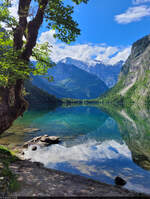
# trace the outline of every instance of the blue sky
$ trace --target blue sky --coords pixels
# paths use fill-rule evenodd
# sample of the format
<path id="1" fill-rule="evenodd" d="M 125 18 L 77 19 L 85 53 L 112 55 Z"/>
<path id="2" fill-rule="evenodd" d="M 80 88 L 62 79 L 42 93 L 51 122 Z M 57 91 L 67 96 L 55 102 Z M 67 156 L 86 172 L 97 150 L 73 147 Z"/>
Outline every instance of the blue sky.
<path id="1" fill-rule="evenodd" d="M 82 32 L 81 36 L 77 39 L 77 43 L 106 43 L 109 45 L 123 45 L 125 46 L 130 45 L 135 41 L 145 35 L 150 34 L 150 10 L 149 12 L 149 16 L 147 16 L 137 19 L 137 21 L 131 22 L 127 24 L 120 23 L 120 24 L 115 20 L 115 16 L 121 14 L 126 13 L 126 11 L 130 8 L 140 7 L 146 6 L 150 8 L 150 1 L 146 3 L 141 3 L 147 1 L 117 0 L 89 0 L 89 3 L 87 5 L 83 4 L 80 6 L 76 7 L 74 16 L 75 16 L 76 21 L 77 20 L 82 31 Z"/>
<path id="2" fill-rule="evenodd" d="M 79 27 L 81 30 L 81 35 L 77 38 L 76 42 L 67 45 L 53 38 L 55 32 L 52 30 L 47 30 L 45 27 L 45 23 L 42 27 L 39 34 L 38 42 L 49 42 L 53 47 L 50 56 L 53 61 L 57 62 L 67 57 L 69 57 L 85 62 L 90 66 L 94 65 L 98 61 L 102 62 L 108 65 L 113 65 L 122 60 L 125 61 L 129 55 L 131 51 L 131 47 L 132 43 L 146 35 L 150 33 L 150 0 L 89 0 L 88 4 L 80 4 L 79 6 L 75 6 L 75 11 L 73 15 L 74 19 L 79 23 Z M 11 9 L 11 13 L 16 17 L 17 9 L 17 4 L 15 4 L 19 0 L 11 0 L 14 2 L 14 5 Z M 72 1 L 68 0 L 64 0 L 67 4 L 67 2 L 71 3 Z"/>

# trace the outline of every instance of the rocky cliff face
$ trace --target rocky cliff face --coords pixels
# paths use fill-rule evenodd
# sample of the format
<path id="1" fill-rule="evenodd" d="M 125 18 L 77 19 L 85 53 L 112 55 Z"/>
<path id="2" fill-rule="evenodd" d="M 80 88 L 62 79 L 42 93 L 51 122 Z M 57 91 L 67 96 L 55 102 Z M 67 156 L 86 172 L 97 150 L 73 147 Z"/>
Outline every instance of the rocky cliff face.
<path id="1" fill-rule="evenodd" d="M 147 104 L 150 103 L 150 35 L 148 35 L 137 41 L 133 44 L 132 48 L 131 53 L 125 64 L 123 65 L 119 78 L 118 82 L 115 87 L 112 88 L 106 97 L 107 98 L 112 99 L 111 95 L 115 96 L 114 100 L 118 98 L 119 98 L 127 104 L 131 102 L 133 103 L 137 103 L 141 105 Z"/>
<path id="2" fill-rule="evenodd" d="M 121 72 L 119 80 L 122 81 L 120 80 L 124 79 L 123 84 L 124 88 L 121 90 L 121 94 L 123 95 L 134 85 L 138 83 L 136 82 L 143 83 L 145 79 L 145 81 L 148 81 L 148 78 L 150 70 L 150 35 L 148 35 L 134 43 L 132 47 L 131 54 L 123 67 Z"/>
<path id="3" fill-rule="evenodd" d="M 131 53 L 126 62 L 123 66 L 120 74 L 118 82 L 103 98 L 99 98 L 99 100 L 107 104 L 111 103 L 116 105 L 114 109 L 108 111 L 118 123 L 122 136 L 132 153 L 132 158 L 135 163 L 141 167 L 145 169 L 150 170 L 150 138 L 149 136 L 150 130 L 149 126 L 150 122 L 150 34 L 137 41 L 133 44 L 132 48 Z M 118 111 L 116 108 L 117 105 Z M 121 104 L 121 106 L 118 105 Z"/>
<path id="4" fill-rule="evenodd" d="M 122 69 L 120 76 L 119 81 L 122 81 L 123 87 L 119 92 L 121 95 L 126 96 L 129 98 L 131 97 L 132 101 L 142 104 L 148 100 L 150 93 L 150 34 L 134 43 L 131 52 L 131 54 Z"/>

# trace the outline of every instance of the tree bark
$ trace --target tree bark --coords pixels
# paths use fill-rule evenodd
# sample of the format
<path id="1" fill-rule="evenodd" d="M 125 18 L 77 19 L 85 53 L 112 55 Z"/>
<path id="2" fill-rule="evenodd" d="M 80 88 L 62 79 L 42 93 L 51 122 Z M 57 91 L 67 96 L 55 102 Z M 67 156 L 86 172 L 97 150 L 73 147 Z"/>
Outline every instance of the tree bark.
<path id="1" fill-rule="evenodd" d="M 43 22 L 44 14 L 45 9 L 48 3 L 48 0 L 40 0 L 39 3 L 39 7 L 36 15 L 33 19 L 33 20 L 28 23 L 27 18 L 29 14 L 29 10 L 31 2 L 31 0 L 19 0 L 18 14 L 19 16 L 19 23 L 17 27 L 15 28 L 14 33 L 14 50 L 21 50 L 23 47 L 23 36 L 25 36 L 27 41 L 23 51 L 20 58 L 27 63 L 28 62 L 29 62 L 30 57 L 32 54 L 32 50 L 35 46 L 36 44 L 38 33 L 40 27 Z M 27 109 L 28 105 L 27 101 L 23 98 L 22 93 L 22 89 L 24 85 L 24 81 L 20 79 L 17 79 L 15 85 L 11 87 L 0 87 L 0 134 L 4 132 L 6 130 L 12 125 L 13 121 L 17 119 L 18 117 L 23 115 L 24 111 Z"/>
<path id="2" fill-rule="evenodd" d="M 24 99 L 22 92 L 22 91 L 24 87 L 24 81 L 20 79 L 19 78 L 16 82 L 16 84 L 10 87 L 0 87 L 0 134 L 1 134 L 6 130 L 11 127 L 12 123 L 20 116 L 23 116 L 24 111 L 27 110 L 28 106 L 28 102 Z"/>
<path id="3" fill-rule="evenodd" d="M 4 132 L 6 130 L 12 125 L 13 121 L 17 119 L 19 116 L 23 116 L 22 115 L 26 109 L 27 109 L 28 105 L 27 101 L 25 101 L 22 95 L 23 80 L 17 80 L 16 85 L 8 88 L 0 87 L 0 94 L 1 98 L 0 103 L 0 134 Z"/>
<path id="4" fill-rule="evenodd" d="M 39 29 L 43 22 L 44 14 L 45 9 L 48 3 L 48 0 L 41 0 L 39 4 L 39 7 L 36 15 L 33 19 L 33 20 L 28 23 L 27 28 L 27 32 L 28 32 L 26 36 L 27 42 L 25 46 L 25 48 L 22 54 L 22 57 L 20 57 L 26 60 L 30 60 L 29 59 L 32 54 L 32 49 L 35 47 L 37 39 Z"/>

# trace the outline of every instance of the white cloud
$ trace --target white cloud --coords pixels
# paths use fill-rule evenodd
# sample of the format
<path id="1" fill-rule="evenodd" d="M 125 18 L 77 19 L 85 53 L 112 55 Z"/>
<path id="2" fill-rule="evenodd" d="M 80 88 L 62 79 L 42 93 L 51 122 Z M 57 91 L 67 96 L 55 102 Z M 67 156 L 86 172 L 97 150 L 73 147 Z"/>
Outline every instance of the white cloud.
<path id="1" fill-rule="evenodd" d="M 90 65 L 92 65 L 96 63 L 94 60 L 100 61 L 106 64 L 114 64 L 122 60 L 125 61 L 129 55 L 130 53 L 130 47 L 124 48 L 117 47 L 113 46 L 108 46 L 105 44 L 81 44 L 71 45 L 67 45 L 63 43 L 58 43 L 57 41 L 53 36 L 55 32 L 55 31 L 50 30 L 52 31 L 49 31 L 42 33 L 39 39 L 40 44 L 41 43 L 44 42 L 48 42 L 53 45 L 52 51 L 50 55 L 51 59 L 55 62 L 57 62 L 67 57 L 71 57 L 73 59 L 79 60 L 84 62 Z"/>
<path id="2" fill-rule="evenodd" d="M 11 15 L 17 19 L 18 19 L 18 13 L 17 15 L 18 7 L 18 2 L 20 1 L 16 0 L 11 0 L 12 5 L 9 9 Z"/>
<path id="3" fill-rule="evenodd" d="M 49 42 L 49 44 L 54 45 L 56 43 L 56 39 L 52 36 L 55 34 L 55 31 L 53 30 L 45 32 L 44 33 L 43 31 L 39 39 L 39 43 Z"/>
<path id="4" fill-rule="evenodd" d="M 98 61 L 100 61 L 106 64 L 114 64 L 121 60 L 125 61 L 129 54 L 129 48 L 125 48 L 123 49 L 119 47 L 111 46 L 109 46 L 105 44 L 96 44 L 98 45 L 89 44 L 68 45 L 62 43 L 58 43 L 56 39 L 53 36 L 55 32 L 54 30 L 50 30 L 52 31 L 43 32 L 40 37 L 39 40 L 40 43 L 47 42 L 47 41 L 53 46 L 51 54 L 51 59 L 55 62 L 57 62 L 67 57 L 69 57 L 85 62 L 90 65 L 96 64 L 95 63 L 94 59 Z M 10 8 L 10 12 L 12 16 L 14 16 L 17 20 L 18 16 L 17 14 L 18 4 L 18 0 L 12 0 L 12 7 Z"/>
<path id="5" fill-rule="evenodd" d="M 132 46 L 128 47 L 124 49 L 123 49 L 119 52 L 118 52 L 116 56 L 112 57 L 113 58 L 109 60 L 109 64 L 112 65 L 113 65 L 118 62 L 118 60 L 122 61 L 121 60 L 125 61 L 128 57 L 131 52 L 131 47 Z"/>
<path id="6" fill-rule="evenodd" d="M 133 22 L 140 21 L 143 17 L 150 16 L 150 7 L 146 6 L 134 6 L 136 7 L 132 7 L 128 8 L 128 10 L 126 12 L 115 16 L 115 19 L 118 23 L 123 24 L 127 24 Z"/>
<path id="7" fill-rule="evenodd" d="M 32 151 L 32 147 L 29 147 L 29 149 L 25 150 L 25 158 L 27 159 L 31 158 L 31 161 L 35 161 L 42 162 L 47 167 L 54 167 L 54 169 L 56 165 L 60 163 L 67 162 L 74 167 L 84 173 L 89 173 L 94 171 L 97 172 L 94 168 L 94 165 L 90 165 L 93 167 L 88 167 L 88 163 L 92 160 L 98 161 L 104 164 L 105 161 L 110 160 L 115 160 L 121 158 L 125 158 L 129 160 L 131 160 L 131 153 L 128 148 L 126 144 L 121 144 L 113 140 L 109 141 L 106 141 L 102 143 L 99 143 L 93 140 L 90 140 L 86 143 L 80 144 L 72 146 L 73 147 L 68 147 L 61 145 L 53 145 L 47 148 L 40 148 L 39 146 L 37 151 Z M 82 166 L 84 166 L 84 170 L 83 168 Z"/>
<path id="8" fill-rule="evenodd" d="M 10 15 L 14 17 L 15 17 L 16 21 L 18 18 L 18 13 L 17 15 L 18 5 L 18 0 L 11 0 L 11 7 L 9 9 Z M 8 28 L 6 23 L 2 22 L 0 22 L 1 26 L 7 30 L 11 30 L 11 28 Z"/>
<path id="9" fill-rule="evenodd" d="M 150 2 L 150 0 L 134 0 L 131 2 L 135 5 L 142 4 Z"/>

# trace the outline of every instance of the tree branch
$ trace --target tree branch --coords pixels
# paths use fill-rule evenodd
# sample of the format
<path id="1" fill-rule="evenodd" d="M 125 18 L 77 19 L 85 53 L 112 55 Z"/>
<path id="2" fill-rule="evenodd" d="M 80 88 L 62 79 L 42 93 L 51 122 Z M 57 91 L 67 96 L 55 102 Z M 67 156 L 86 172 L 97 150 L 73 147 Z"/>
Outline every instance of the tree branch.
<path id="1" fill-rule="evenodd" d="M 39 5 L 38 10 L 36 15 L 33 19 L 33 20 L 28 23 L 27 28 L 28 32 L 27 33 L 27 42 L 25 46 L 25 49 L 22 54 L 22 58 L 26 60 L 30 60 L 29 59 L 32 54 L 32 49 L 35 47 L 38 34 L 39 29 L 42 23 L 43 23 L 44 13 L 46 7 L 48 3 L 48 0 L 40 0 L 39 3 Z"/>
<path id="2" fill-rule="evenodd" d="M 19 0 L 19 6 L 18 11 L 19 19 L 19 23 L 15 30 L 14 31 L 14 49 L 17 50 L 21 49 L 23 45 L 23 36 L 27 26 L 27 18 L 29 14 L 29 9 L 31 1 L 32 0 Z"/>

